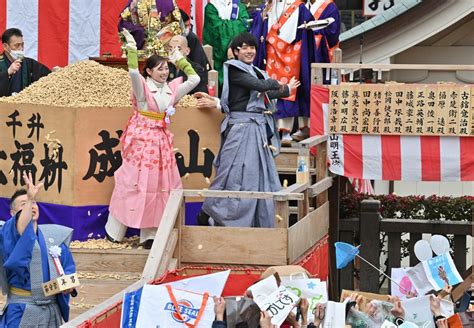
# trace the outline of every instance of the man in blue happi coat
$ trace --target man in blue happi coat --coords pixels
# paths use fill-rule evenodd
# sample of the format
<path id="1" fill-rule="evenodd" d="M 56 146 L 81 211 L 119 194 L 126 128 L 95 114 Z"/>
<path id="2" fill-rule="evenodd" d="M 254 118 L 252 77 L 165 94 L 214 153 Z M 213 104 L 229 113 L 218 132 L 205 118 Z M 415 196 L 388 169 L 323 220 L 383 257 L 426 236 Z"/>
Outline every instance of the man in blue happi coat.
<path id="1" fill-rule="evenodd" d="M 50 254 L 51 250 L 60 247 L 59 258 L 65 274 L 70 274 L 76 271 L 72 255 L 68 247 L 72 236 L 72 229 L 57 225 L 38 225 L 39 209 L 36 201 L 36 197 L 43 184 L 34 185 L 32 176 L 25 173 L 23 178 L 27 188 L 16 191 L 11 198 L 11 218 L 4 223 L 0 230 L 0 256 L 3 266 L 0 270 L 0 282 L 2 286 L 3 293 L 7 295 L 7 303 L 0 320 L 0 327 L 59 327 L 63 321 L 69 320 L 69 292 L 47 297 L 43 294 L 42 284 L 58 277 L 58 271 Z"/>

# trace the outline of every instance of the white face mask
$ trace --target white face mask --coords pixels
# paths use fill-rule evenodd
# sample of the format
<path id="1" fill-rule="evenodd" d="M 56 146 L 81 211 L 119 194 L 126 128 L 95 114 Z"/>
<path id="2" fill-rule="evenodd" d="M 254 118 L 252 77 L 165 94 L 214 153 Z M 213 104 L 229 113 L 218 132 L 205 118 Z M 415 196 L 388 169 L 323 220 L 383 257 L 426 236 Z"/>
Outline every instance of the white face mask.
<path id="1" fill-rule="evenodd" d="M 189 28 L 185 28 L 184 31 L 184 36 L 188 36 L 190 32 L 190 29 Z"/>
<path id="2" fill-rule="evenodd" d="M 14 60 L 21 59 L 23 59 L 25 56 L 23 51 L 21 50 L 12 50 L 10 53 L 10 54 Z"/>

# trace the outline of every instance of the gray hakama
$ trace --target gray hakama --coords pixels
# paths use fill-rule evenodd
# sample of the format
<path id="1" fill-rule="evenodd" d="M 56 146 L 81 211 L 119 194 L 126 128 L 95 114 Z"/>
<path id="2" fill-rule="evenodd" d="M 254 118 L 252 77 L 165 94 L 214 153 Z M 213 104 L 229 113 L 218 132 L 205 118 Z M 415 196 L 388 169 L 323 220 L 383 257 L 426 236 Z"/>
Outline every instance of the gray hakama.
<path id="1" fill-rule="evenodd" d="M 224 86 L 221 101 L 221 105 L 227 115 L 221 126 L 221 149 L 214 163 L 216 170 L 216 176 L 209 189 L 214 190 L 241 191 L 276 192 L 282 189 L 275 163 L 274 158 L 280 147 L 278 132 L 273 116 L 267 112 L 274 102 L 268 102 L 270 93 L 251 90 L 249 100 L 246 111 L 231 111 L 228 106 L 228 96 L 233 86 L 229 86 L 228 70 L 230 65 L 250 74 L 257 79 L 254 67 L 237 60 L 230 60 L 224 64 Z M 215 225 L 238 227 L 273 227 L 275 219 L 274 200 L 268 199 L 210 198 L 205 199 L 202 210 L 213 219 Z M 271 91 L 272 96 L 284 96 L 288 94 L 288 88 L 282 92 Z M 276 149 L 275 155 L 269 146 L 270 144 Z M 265 72 L 259 72 L 267 79 Z M 267 104 L 263 101 L 267 96 Z"/>

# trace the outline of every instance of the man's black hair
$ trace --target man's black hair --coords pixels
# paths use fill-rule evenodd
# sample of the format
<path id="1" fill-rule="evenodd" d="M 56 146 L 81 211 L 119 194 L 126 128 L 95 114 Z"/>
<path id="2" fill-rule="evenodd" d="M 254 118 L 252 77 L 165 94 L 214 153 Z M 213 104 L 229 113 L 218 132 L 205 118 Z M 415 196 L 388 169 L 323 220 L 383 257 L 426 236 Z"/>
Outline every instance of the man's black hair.
<path id="1" fill-rule="evenodd" d="M 15 191 L 15 193 L 11 196 L 10 201 L 10 208 L 13 208 L 13 204 L 17 197 L 18 198 L 20 196 L 25 195 L 27 194 L 27 190 L 22 188 Z"/>
<path id="2" fill-rule="evenodd" d="M 10 40 L 12 36 L 23 37 L 22 31 L 17 28 L 10 28 L 6 30 L 5 30 L 3 34 L 2 35 L 2 43 L 8 43 Z"/>
<path id="3" fill-rule="evenodd" d="M 245 44 L 249 46 L 253 46 L 257 49 L 257 40 L 254 35 L 248 32 L 243 32 L 239 34 L 231 41 L 230 46 L 232 53 L 234 53 L 240 49 L 237 49 L 241 47 Z"/>
<path id="4" fill-rule="evenodd" d="M 181 16 L 183 22 L 186 22 L 190 20 L 190 17 L 189 16 L 184 10 L 180 9 L 179 8 Z"/>

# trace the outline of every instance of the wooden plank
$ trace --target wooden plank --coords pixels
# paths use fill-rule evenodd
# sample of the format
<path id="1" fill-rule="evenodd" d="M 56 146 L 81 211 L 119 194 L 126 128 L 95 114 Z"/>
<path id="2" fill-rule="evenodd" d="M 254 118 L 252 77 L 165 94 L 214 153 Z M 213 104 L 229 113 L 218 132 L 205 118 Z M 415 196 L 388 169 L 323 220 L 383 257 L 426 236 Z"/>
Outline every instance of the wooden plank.
<path id="1" fill-rule="evenodd" d="M 73 255 L 78 271 L 94 271 L 111 272 L 115 271 L 128 272 L 142 272 L 148 256 L 148 250 L 133 250 L 121 249 L 112 251 L 102 250 L 93 250 L 73 249 Z"/>
<path id="2" fill-rule="evenodd" d="M 309 202 L 309 190 L 305 190 L 302 192 L 304 196 L 304 199 L 300 201 L 298 201 L 298 212 L 297 219 L 298 221 L 305 217 L 309 214 L 310 209 Z"/>
<path id="3" fill-rule="evenodd" d="M 89 319 L 94 318 L 100 315 L 108 309 L 114 307 L 117 303 L 121 302 L 125 293 L 136 290 L 142 287 L 145 283 L 147 282 L 143 280 L 139 280 L 133 284 L 118 293 L 114 295 L 110 298 L 91 309 L 85 312 L 61 326 L 63 328 L 74 328 L 80 325 Z"/>
<path id="4" fill-rule="evenodd" d="M 329 203 L 327 202 L 310 213 L 304 218 L 299 221 L 288 229 L 288 255 L 289 263 L 291 263 L 299 257 L 306 251 L 318 242 L 323 237 L 328 233 L 329 223 Z"/>
<path id="5" fill-rule="evenodd" d="M 351 218 L 349 219 L 343 219 L 339 220 L 339 231 L 347 231 L 358 232 L 360 227 L 359 226 L 359 218 Z"/>
<path id="6" fill-rule="evenodd" d="M 391 268 L 397 268 L 401 266 L 401 233 L 388 233 L 388 273 L 390 276 L 391 272 Z M 391 293 L 391 285 L 390 283 L 388 284 L 389 288 L 389 293 Z"/>
<path id="7" fill-rule="evenodd" d="M 299 142 L 298 141 L 298 145 L 302 147 L 307 149 L 321 144 L 326 141 L 327 141 L 328 137 L 327 135 L 317 135 L 306 139 Z"/>
<path id="8" fill-rule="evenodd" d="M 410 231 L 409 248 L 409 262 L 411 267 L 412 267 L 419 263 L 418 259 L 416 258 L 414 250 L 414 246 L 416 242 L 422 239 L 422 234 L 420 233 L 414 233 Z"/>
<path id="9" fill-rule="evenodd" d="M 238 264 L 263 265 L 287 265 L 287 229 L 269 228 L 245 228 L 223 227 L 208 227 L 184 226 L 182 232 L 182 245 L 183 249 L 182 262 L 203 263 Z"/>
<path id="10" fill-rule="evenodd" d="M 281 193 L 299 193 L 303 192 L 308 189 L 308 183 L 301 184 L 297 184 L 295 183 L 282 190 L 281 189 Z"/>
<path id="11" fill-rule="evenodd" d="M 321 180 L 317 182 L 309 187 L 310 193 L 310 197 L 314 197 L 327 190 L 332 186 L 333 182 L 333 178 L 331 177 L 326 177 Z"/>
<path id="12" fill-rule="evenodd" d="M 296 167 L 287 168 L 285 167 L 277 167 L 277 170 L 279 174 L 289 174 L 296 175 Z M 310 175 L 315 175 L 316 173 L 316 169 L 312 168 L 310 168 L 309 171 Z"/>
<path id="13" fill-rule="evenodd" d="M 173 271 L 179 268 L 178 263 L 178 259 L 174 258 L 172 258 L 169 263 L 167 270 L 169 271 Z"/>
<path id="14" fill-rule="evenodd" d="M 165 253 L 168 240 L 175 225 L 178 214 L 184 203 L 183 190 L 173 190 L 170 194 L 168 201 L 163 214 L 162 219 L 157 231 L 155 240 L 151 249 L 142 274 L 142 279 L 149 281 L 155 278 L 159 268 L 162 258 Z"/>
<path id="15" fill-rule="evenodd" d="M 407 219 L 409 220 L 397 219 L 383 219 L 381 222 L 381 231 L 390 232 L 406 232 L 419 233 L 442 234 L 471 235 L 472 233 L 473 226 L 471 222 L 457 221 L 446 221 L 424 220 L 415 220 Z"/>
<path id="16" fill-rule="evenodd" d="M 367 261 L 378 267 L 380 259 L 380 245 L 379 241 L 380 237 L 380 216 L 379 214 L 380 202 L 375 200 L 363 200 L 361 203 L 360 234 L 360 244 L 364 246 L 360 248 L 360 256 L 364 258 Z M 362 260 L 360 263 L 360 290 L 376 293 L 379 293 L 379 273 Z"/>
<path id="17" fill-rule="evenodd" d="M 465 235 L 455 235 L 454 238 L 454 262 L 460 274 L 463 275 L 466 270 L 466 239 L 467 239 Z"/>
<path id="18" fill-rule="evenodd" d="M 465 273 L 463 276 L 464 281 L 452 289 L 452 298 L 454 302 L 456 302 L 463 296 L 464 292 L 468 290 L 472 285 L 474 282 L 474 278 L 473 267 L 471 266 Z"/>
<path id="19" fill-rule="evenodd" d="M 289 222 L 289 202 L 287 201 L 276 201 L 275 204 L 275 228 L 288 228 Z"/>
<path id="20" fill-rule="evenodd" d="M 317 145 L 317 154 L 316 171 L 317 169 L 316 180 L 318 182 L 323 180 L 328 176 L 327 161 L 327 144 L 328 143 L 324 142 Z M 328 195 L 327 190 L 320 192 L 318 196 L 316 196 L 316 202 L 318 207 L 323 204 L 328 200 Z"/>
<path id="21" fill-rule="evenodd" d="M 182 243 L 182 228 L 185 224 L 185 206 L 182 206 L 180 211 L 179 211 L 177 220 L 175 224 L 175 226 L 178 230 L 178 242 L 174 252 L 173 257 L 177 259 L 177 268 L 181 267 L 181 263 Z"/>
<path id="22" fill-rule="evenodd" d="M 179 229 L 173 229 L 169 237 L 162 257 L 157 271 L 155 275 L 151 280 L 156 279 L 162 276 L 167 269 L 173 256 L 175 249 L 177 248 L 179 235 L 178 230 Z"/>
<path id="23" fill-rule="evenodd" d="M 213 51 L 213 47 L 210 45 L 203 45 L 203 48 L 207 58 L 211 67 L 209 68 L 213 69 L 214 68 Z"/>
<path id="24" fill-rule="evenodd" d="M 362 69 L 383 70 L 418 70 L 443 71 L 474 71 L 474 65 L 437 65 L 415 64 L 374 64 L 344 63 L 312 63 L 310 67 L 313 69 L 332 68 L 341 69 L 347 69 L 358 70 Z"/>
<path id="25" fill-rule="evenodd" d="M 280 200 L 298 200 L 303 199 L 303 195 L 298 193 L 267 192 L 240 191 L 211 190 L 194 190 L 188 189 L 184 191 L 184 197 L 204 197 L 227 198 L 255 199 L 276 199 L 280 198 Z"/>
<path id="26" fill-rule="evenodd" d="M 339 184 L 340 177 L 336 176 L 334 179 L 334 183 L 328 192 L 328 199 L 330 207 L 329 210 L 329 226 L 328 231 L 329 257 L 329 293 L 330 299 L 339 299 L 339 280 L 340 272 L 336 269 L 335 248 L 330 245 L 332 245 L 339 240 L 340 230 L 339 221 L 340 223 L 340 214 L 339 210 L 340 206 L 340 182 Z M 353 275 L 353 271 L 351 271 L 351 275 Z M 352 236 L 352 230 L 351 231 L 351 238 Z"/>

